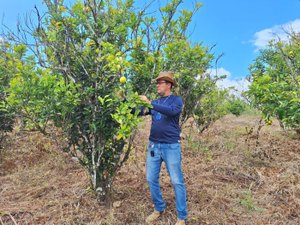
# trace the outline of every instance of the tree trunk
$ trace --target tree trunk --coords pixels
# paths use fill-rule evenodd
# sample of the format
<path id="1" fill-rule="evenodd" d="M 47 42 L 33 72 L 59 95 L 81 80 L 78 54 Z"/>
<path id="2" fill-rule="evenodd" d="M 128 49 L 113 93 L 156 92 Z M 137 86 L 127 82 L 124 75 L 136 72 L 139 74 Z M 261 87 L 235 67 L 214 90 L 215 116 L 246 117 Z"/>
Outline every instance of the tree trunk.
<path id="1" fill-rule="evenodd" d="M 111 185 L 110 178 L 106 176 L 106 174 L 101 171 L 99 167 L 95 167 L 92 172 L 91 176 L 93 189 L 94 190 L 96 191 L 97 199 L 102 203 L 109 203 L 111 195 Z"/>

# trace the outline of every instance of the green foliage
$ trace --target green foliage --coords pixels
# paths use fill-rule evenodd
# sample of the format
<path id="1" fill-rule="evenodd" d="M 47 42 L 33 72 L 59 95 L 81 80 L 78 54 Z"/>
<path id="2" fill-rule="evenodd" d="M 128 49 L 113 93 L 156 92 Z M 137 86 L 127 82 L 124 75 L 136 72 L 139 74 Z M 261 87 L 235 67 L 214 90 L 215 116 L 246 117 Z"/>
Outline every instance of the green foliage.
<path id="1" fill-rule="evenodd" d="M 22 45 L 14 46 L 13 55 L 9 63 L 13 66 L 14 70 L 9 83 L 7 102 L 22 118 L 27 128 L 34 128 L 39 130 L 45 134 L 47 125 L 50 121 L 54 121 L 56 123 L 61 123 L 65 119 L 66 113 L 73 110 L 74 105 L 76 105 L 78 101 L 78 94 L 74 94 L 75 86 L 71 83 L 66 85 L 62 77 L 51 74 L 51 70 L 47 69 L 37 68 L 33 57 L 29 56 L 25 56 L 26 51 L 26 46 Z"/>
<path id="2" fill-rule="evenodd" d="M 11 59 L 11 46 L 6 42 L 0 40 L 0 143 L 6 132 L 12 131 L 14 122 L 15 116 L 13 109 L 7 104 L 7 98 L 9 95 L 7 89 L 9 86 L 9 82 L 11 78 L 11 73 L 9 72 L 11 68 L 9 64 L 9 60 Z"/>
<path id="3" fill-rule="evenodd" d="M 0 101 L 0 144 L 6 132 L 9 132 L 13 130 L 14 118 L 15 118 L 14 115 L 13 111 L 11 110 L 5 101 Z"/>
<path id="4" fill-rule="evenodd" d="M 231 96 L 228 101 L 228 111 L 234 115 L 237 116 L 241 115 L 242 111 L 243 113 L 247 107 L 247 104 L 242 100 L 234 96 Z"/>
<path id="5" fill-rule="evenodd" d="M 165 66 L 171 70 L 177 71 L 176 77 L 178 81 L 178 94 L 182 97 L 184 104 L 183 111 L 182 109 L 181 125 L 196 112 L 202 98 L 209 93 L 216 88 L 216 82 L 218 78 L 214 78 L 209 75 L 205 73 L 208 68 L 213 57 L 201 44 L 192 44 L 186 40 L 182 39 L 177 39 L 167 45 L 165 51 L 166 57 Z"/>
<path id="6" fill-rule="evenodd" d="M 120 127 L 117 134 L 117 140 L 121 139 L 125 140 L 131 136 L 133 131 L 142 120 L 142 118 L 138 117 L 139 113 L 140 113 L 139 106 L 144 105 L 145 105 L 145 102 L 141 100 L 137 92 L 133 93 L 131 89 L 127 87 L 127 92 L 128 96 L 126 100 L 127 101 L 122 101 L 120 105 L 116 108 L 116 113 L 112 114 L 112 118 L 118 123 Z M 152 107 L 149 103 L 148 107 Z"/>
<path id="7" fill-rule="evenodd" d="M 202 98 L 200 99 L 199 104 L 195 109 L 193 116 L 195 120 L 199 130 L 199 132 L 203 132 L 206 129 L 213 123 L 220 118 L 230 113 L 234 114 L 234 115 L 238 116 L 246 110 L 247 104 L 240 98 L 232 94 L 230 94 L 231 88 L 220 89 L 213 83 L 211 79 L 208 79 L 208 82 L 210 82 L 210 89 L 208 89 L 209 85 L 204 86 L 208 92 L 203 94 Z"/>
<path id="8" fill-rule="evenodd" d="M 177 10 L 183 0 L 172 0 L 161 8 L 161 17 L 150 13 L 145 10 L 136 11 L 132 0 L 117 1 L 113 3 L 109 1 L 77 1 L 68 7 L 61 1 L 44 0 L 48 10 L 44 17 L 40 17 L 38 12 L 37 26 L 32 32 L 25 29 L 25 33 L 31 32 L 35 42 L 34 48 L 28 45 L 35 57 L 29 55 L 24 45 L 14 45 L 14 55 L 10 61 L 12 78 L 10 84 L 8 101 L 24 117 L 28 125 L 36 128 L 45 133 L 47 125 L 52 120 L 56 126 L 62 127 L 69 142 L 69 150 L 84 165 L 91 176 L 92 187 L 101 199 L 109 196 L 114 175 L 127 159 L 131 149 L 131 139 L 133 132 L 140 120 L 138 113 L 141 106 L 150 106 L 140 100 L 137 93 L 141 94 L 148 92 L 154 97 L 155 87 L 152 82 L 156 75 L 162 70 L 172 70 L 177 72 L 177 78 L 179 86 L 177 93 L 183 97 L 184 104 L 182 124 L 194 114 L 195 110 L 202 111 L 211 104 L 204 98 L 207 93 L 214 93 L 216 87 L 215 83 L 217 79 L 204 74 L 209 66 L 213 57 L 201 43 L 192 43 L 188 41 L 187 28 L 193 16 L 201 6 L 198 2 L 193 10 Z M 124 76 L 128 83 L 120 83 L 119 79 Z M 200 105 L 203 98 L 204 104 Z"/>
<path id="9" fill-rule="evenodd" d="M 199 132 L 202 132 L 210 126 L 213 122 L 227 114 L 228 114 L 228 108 L 227 102 L 226 100 L 228 95 L 228 91 L 227 89 L 221 90 L 215 88 L 208 94 L 204 96 L 195 111 L 194 118 L 198 126 Z"/>
<path id="10" fill-rule="evenodd" d="M 182 96 L 185 107 L 182 113 L 188 117 L 193 114 L 188 112 L 191 107 L 187 107 L 196 99 L 197 101 L 204 91 L 200 89 L 206 89 L 205 85 L 200 82 L 197 78 L 206 71 L 214 55 L 208 53 L 208 49 L 203 47 L 201 43 L 191 43 L 188 39 L 188 26 L 192 19 L 195 13 L 199 10 L 202 5 L 198 2 L 192 10 L 178 10 L 178 6 L 184 1 L 177 0 L 173 0 L 161 8 L 161 17 L 156 17 L 150 14 L 151 16 L 139 14 L 137 20 L 141 25 L 141 29 L 131 33 L 133 40 L 132 46 L 133 50 L 130 55 L 131 67 L 127 74 L 131 80 L 134 89 L 139 93 L 146 93 L 149 91 L 151 96 L 155 96 L 156 88 L 152 81 L 158 75 L 160 71 L 176 71 L 179 87 L 178 94 Z"/>
<path id="11" fill-rule="evenodd" d="M 131 143 L 125 144 L 139 122 L 138 111 L 131 113 L 134 109 L 146 104 L 131 90 L 130 83 L 122 84 L 118 81 L 121 76 L 129 77 L 129 72 L 134 66 L 128 60 L 136 45 L 137 41 L 130 38 L 130 32 L 138 32 L 141 28 L 138 20 L 139 14 L 133 10 L 133 1 L 118 1 L 114 4 L 109 1 L 78 1 L 69 7 L 63 5 L 63 1 L 44 0 L 49 12 L 43 17 L 37 17 L 38 25 L 32 33 L 36 43 L 36 47 L 31 49 L 36 57 L 28 56 L 25 45 L 15 45 L 14 56 L 11 61 L 13 77 L 10 82 L 10 94 L 8 101 L 25 118 L 27 125 L 38 129 L 44 133 L 49 122 L 53 121 L 56 126 L 62 127 L 69 142 L 69 149 L 72 154 L 77 157 L 90 173 L 92 186 L 100 198 L 104 199 L 109 196 L 113 178 L 117 171 L 127 159 L 131 148 Z"/>
<path id="12" fill-rule="evenodd" d="M 243 194 L 243 195 L 240 200 L 240 204 L 246 208 L 246 209 L 250 210 L 254 210 L 260 212 L 261 212 L 264 210 L 256 206 L 256 204 L 253 198 L 251 190 L 246 190 Z"/>
<path id="13" fill-rule="evenodd" d="M 130 68 L 128 71 L 128 76 L 133 86 L 133 89 L 139 93 L 145 93 L 149 92 L 149 95 L 154 98 L 156 97 L 156 88 L 153 81 L 160 71 L 175 71 L 178 84 L 178 88 L 173 91 L 182 97 L 184 104 L 180 124 L 182 125 L 189 118 L 193 115 L 200 102 L 200 99 L 212 89 L 216 88 L 216 82 L 219 78 L 205 75 L 206 70 L 210 67 L 210 64 L 213 59 L 213 55 L 209 53 L 209 50 L 200 43 L 193 43 L 188 40 L 187 29 L 190 22 L 193 16 L 200 8 L 202 4 L 196 4 L 195 8 L 191 10 L 182 10 L 177 12 L 178 7 L 183 1 L 173 1 L 161 8 L 162 18 L 150 16 L 142 16 L 139 13 L 138 20 L 141 25 L 141 30 L 133 31 L 133 42 L 130 42 L 133 49 L 130 54 Z M 160 19 L 163 23 L 157 23 Z"/>
<path id="14" fill-rule="evenodd" d="M 269 122 L 271 117 L 273 116 L 277 118 L 287 127 L 293 128 L 300 133 L 300 92 L 299 88 L 300 72 L 300 42 L 299 35 L 295 34 L 291 34 L 288 42 L 280 41 L 272 41 L 267 48 L 261 51 L 254 64 L 250 65 L 250 70 L 252 82 L 247 93 L 250 98 L 253 105 L 257 108 L 261 110 L 266 121 Z"/>

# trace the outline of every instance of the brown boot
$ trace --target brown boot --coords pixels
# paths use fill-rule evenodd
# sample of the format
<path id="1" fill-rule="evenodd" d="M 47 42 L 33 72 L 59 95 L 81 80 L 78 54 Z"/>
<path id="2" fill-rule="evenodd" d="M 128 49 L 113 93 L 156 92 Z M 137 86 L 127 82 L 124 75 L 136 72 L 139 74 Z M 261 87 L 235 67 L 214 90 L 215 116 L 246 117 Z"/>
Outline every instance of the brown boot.
<path id="1" fill-rule="evenodd" d="M 185 220 L 182 220 L 178 219 L 175 225 L 185 225 Z"/>
<path id="2" fill-rule="evenodd" d="M 146 223 L 150 224 L 155 221 L 161 216 L 162 212 L 161 212 L 154 210 L 155 211 L 151 213 L 146 219 Z"/>

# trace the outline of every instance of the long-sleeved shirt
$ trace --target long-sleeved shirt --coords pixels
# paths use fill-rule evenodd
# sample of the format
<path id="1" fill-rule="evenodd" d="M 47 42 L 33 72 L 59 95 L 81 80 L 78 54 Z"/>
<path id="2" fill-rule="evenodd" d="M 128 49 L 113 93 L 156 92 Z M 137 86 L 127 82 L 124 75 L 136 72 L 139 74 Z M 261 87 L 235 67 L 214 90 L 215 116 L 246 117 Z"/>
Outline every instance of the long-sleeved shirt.
<path id="1" fill-rule="evenodd" d="M 171 95 L 166 97 L 162 97 L 156 100 L 153 100 L 151 103 L 153 107 L 150 111 L 150 113 L 152 116 L 152 123 L 149 140 L 155 142 L 172 144 L 170 143 L 178 143 L 180 139 L 180 131 L 179 122 L 180 114 L 182 110 L 183 103 L 182 102 L 182 98 L 178 96 Z"/>

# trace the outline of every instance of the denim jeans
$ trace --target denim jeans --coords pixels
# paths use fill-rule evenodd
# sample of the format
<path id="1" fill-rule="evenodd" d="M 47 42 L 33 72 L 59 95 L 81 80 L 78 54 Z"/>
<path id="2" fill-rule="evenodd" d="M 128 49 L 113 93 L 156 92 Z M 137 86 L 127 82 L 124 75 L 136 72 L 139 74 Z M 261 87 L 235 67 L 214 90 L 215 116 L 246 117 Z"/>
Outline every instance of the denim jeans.
<path id="1" fill-rule="evenodd" d="M 176 200 L 176 208 L 179 219 L 183 220 L 187 218 L 186 192 L 183 175 L 181 167 L 181 146 L 179 143 L 169 144 L 159 143 L 155 143 L 150 141 L 148 148 L 147 160 L 146 171 L 146 175 L 150 190 L 151 194 L 152 200 L 157 211 L 161 212 L 167 207 L 163 199 L 162 194 L 160 189 L 159 178 L 162 161 L 164 161 L 169 175 L 174 188 Z"/>

